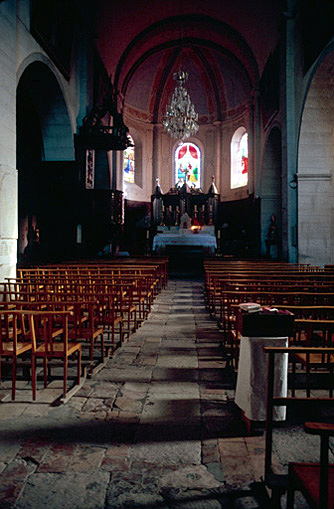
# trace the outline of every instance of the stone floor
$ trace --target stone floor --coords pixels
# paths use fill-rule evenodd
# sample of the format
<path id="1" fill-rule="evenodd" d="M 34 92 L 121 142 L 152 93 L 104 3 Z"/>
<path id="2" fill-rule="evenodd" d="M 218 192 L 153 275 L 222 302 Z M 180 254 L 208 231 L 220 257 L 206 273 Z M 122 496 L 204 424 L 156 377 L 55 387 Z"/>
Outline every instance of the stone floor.
<path id="1" fill-rule="evenodd" d="M 205 309 L 202 281 L 170 280 L 168 288 L 158 296 L 148 319 L 97 375 L 88 380 L 67 404 L 57 405 L 61 387 L 56 379 L 47 389 L 39 388 L 37 402 L 31 403 L 31 388 L 19 383 L 16 402 L 5 397 L 9 389 L 3 385 L 0 407 L 0 507 L 64 509 L 115 508 L 180 508 L 185 509 L 246 508 L 271 507 L 262 481 L 264 466 L 264 433 L 248 435 L 234 401 L 235 372 L 228 365 L 217 326 Z M 277 430 L 279 446 L 275 458 L 276 466 L 284 470 L 294 449 L 312 456 L 318 447 L 309 437 L 305 443 L 301 437 L 300 427 L 293 425 L 293 429 Z M 298 499 L 295 507 L 306 507 L 302 500 Z"/>

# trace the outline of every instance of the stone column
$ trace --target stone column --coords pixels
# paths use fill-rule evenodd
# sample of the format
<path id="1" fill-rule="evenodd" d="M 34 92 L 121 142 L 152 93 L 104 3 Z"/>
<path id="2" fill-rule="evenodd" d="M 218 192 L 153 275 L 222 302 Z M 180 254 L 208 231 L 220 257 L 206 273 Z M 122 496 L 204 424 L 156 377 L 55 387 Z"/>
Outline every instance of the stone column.
<path id="1" fill-rule="evenodd" d="M 158 124 L 154 124 L 153 128 L 152 151 L 152 190 L 151 194 L 153 194 L 156 186 L 156 178 L 160 178 L 159 157 L 159 151 L 160 139 L 159 126 Z"/>
<path id="2" fill-rule="evenodd" d="M 295 48 L 294 44 L 295 34 L 295 20 L 292 13 L 294 5 L 294 0 L 288 0 L 287 4 L 288 8 L 285 14 L 285 84 L 281 83 L 282 89 L 286 91 L 282 98 L 282 120 L 286 127 L 282 134 L 282 230 L 282 244 L 283 258 L 290 262 L 298 262 L 297 235 L 297 192 L 294 184 L 296 172 L 296 141 L 295 108 Z"/>
<path id="3" fill-rule="evenodd" d="M 7 277 L 16 277 L 16 262 L 18 227 L 17 207 L 18 197 L 17 189 L 18 187 L 18 179 L 17 170 L 5 164 L 0 164 L 0 281 L 2 281 Z"/>
<path id="4" fill-rule="evenodd" d="M 221 192 L 222 174 L 221 176 L 222 170 L 222 160 L 221 156 L 222 150 L 222 126 L 221 128 L 222 123 L 219 121 L 215 122 L 214 123 L 214 124 L 216 128 L 216 170 L 214 173 L 216 182 L 216 186 L 218 190 L 219 194 Z"/>
<path id="5" fill-rule="evenodd" d="M 1 91 L 2 97 L 2 112 L 0 119 L 1 142 L 0 147 L 0 282 L 7 277 L 16 277 L 16 268 L 18 225 L 18 176 L 16 166 L 16 93 L 17 37 L 16 28 L 22 26 L 16 21 L 18 2 L 2 2 L 0 7 L 1 19 L 0 44 L 1 49 L 0 56 L 0 71 L 2 79 Z M 20 2 L 21 13 L 24 18 L 24 7 Z"/>
<path id="6" fill-rule="evenodd" d="M 260 104 L 259 97 L 260 93 L 258 88 L 253 89 L 253 100 L 250 105 L 250 116 L 253 128 L 249 134 L 249 146 L 250 150 L 249 165 L 249 192 L 250 194 L 254 193 L 256 197 L 260 196 L 260 188 L 261 184 L 260 173 L 260 157 L 261 153 L 260 144 Z"/>

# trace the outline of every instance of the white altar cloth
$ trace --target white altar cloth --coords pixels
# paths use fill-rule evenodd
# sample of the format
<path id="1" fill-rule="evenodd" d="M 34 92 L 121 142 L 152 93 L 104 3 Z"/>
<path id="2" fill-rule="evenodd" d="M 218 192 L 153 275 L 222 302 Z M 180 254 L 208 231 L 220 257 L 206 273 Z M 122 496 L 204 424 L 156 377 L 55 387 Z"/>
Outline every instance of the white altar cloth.
<path id="1" fill-rule="evenodd" d="M 243 410 L 245 417 L 254 421 L 266 421 L 266 416 L 267 381 L 268 379 L 268 362 L 269 356 L 263 350 L 264 346 L 283 347 L 288 347 L 288 337 L 241 337 L 240 342 L 240 351 L 235 399 L 235 403 Z M 275 354 L 274 397 L 287 397 L 288 364 L 288 354 Z M 283 421 L 286 417 L 286 407 L 280 406 L 274 407 L 273 417 L 275 421 Z"/>
<path id="2" fill-rule="evenodd" d="M 188 246 L 201 246 L 210 250 L 213 255 L 217 246 L 216 236 L 204 233 L 194 233 L 190 232 L 188 233 L 174 233 L 170 234 L 166 233 L 160 234 L 155 235 L 153 239 L 153 251 L 161 252 L 166 246 L 174 245 L 177 246 L 187 245 Z"/>

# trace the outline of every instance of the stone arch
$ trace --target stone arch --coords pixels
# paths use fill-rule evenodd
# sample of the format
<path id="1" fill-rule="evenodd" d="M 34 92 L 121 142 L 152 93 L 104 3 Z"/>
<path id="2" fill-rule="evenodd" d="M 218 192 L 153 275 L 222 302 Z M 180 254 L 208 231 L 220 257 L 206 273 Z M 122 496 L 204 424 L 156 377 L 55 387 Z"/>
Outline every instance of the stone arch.
<path id="1" fill-rule="evenodd" d="M 43 142 L 43 159 L 46 161 L 65 160 L 67 161 L 75 159 L 72 129 L 68 111 L 63 92 L 57 80 L 55 75 L 46 63 L 41 61 L 35 61 L 26 67 L 21 76 L 18 85 L 17 94 L 28 94 L 32 102 L 39 120 Z"/>
<path id="2" fill-rule="evenodd" d="M 266 141 L 264 152 L 262 167 L 261 192 L 261 252 L 266 254 L 266 246 L 265 242 L 270 222 L 271 215 L 275 215 L 277 221 L 277 225 L 279 229 L 279 238 L 281 244 L 282 220 L 281 215 L 282 201 L 281 197 L 282 189 L 281 181 L 282 163 L 281 149 L 282 137 L 280 128 L 276 125 L 270 132 Z M 276 253 L 271 252 L 272 256 L 279 256 L 280 248 Z"/>
<path id="3" fill-rule="evenodd" d="M 56 76 L 45 61 L 33 61 L 21 72 L 16 95 L 16 115 L 18 186 L 19 233 L 18 240 L 18 261 L 29 252 L 33 259 L 37 253 L 32 253 L 30 248 L 36 239 L 36 228 L 41 234 L 40 239 L 50 252 L 44 254 L 46 259 L 57 257 L 56 251 L 69 247 L 68 239 L 74 237 L 71 221 L 66 218 L 66 211 L 69 212 L 70 189 L 72 189 L 75 177 L 75 155 L 72 128 L 64 96 Z"/>
<path id="4" fill-rule="evenodd" d="M 305 100 L 301 121 L 298 148 L 298 233 L 299 261 L 319 265 L 334 262 L 334 253 L 332 247 L 334 239 L 334 218 L 333 209 L 334 187 L 333 183 L 334 163 L 334 72 L 334 50 L 324 57 L 311 78 Z"/>

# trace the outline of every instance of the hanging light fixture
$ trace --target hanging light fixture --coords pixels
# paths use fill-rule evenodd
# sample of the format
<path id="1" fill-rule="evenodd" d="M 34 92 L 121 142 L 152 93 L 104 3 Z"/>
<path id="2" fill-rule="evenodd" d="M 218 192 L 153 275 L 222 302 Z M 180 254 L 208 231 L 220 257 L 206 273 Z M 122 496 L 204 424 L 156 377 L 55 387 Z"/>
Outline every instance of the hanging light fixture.
<path id="1" fill-rule="evenodd" d="M 171 136 L 182 141 L 194 134 L 198 131 L 198 115 L 195 111 L 193 104 L 191 102 L 190 97 L 186 89 L 183 85 L 188 78 L 188 73 L 181 70 L 182 33 L 182 25 L 181 23 L 180 34 L 180 60 L 179 71 L 173 74 L 174 81 L 177 81 L 177 85 L 174 91 L 170 104 L 166 106 L 165 114 L 163 120 L 163 126 L 165 131 Z M 181 0 L 180 1 L 180 16 L 182 15 Z"/>
<path id="2" fill-rule="evenodd" d="M 189 94 L 183 84 L 188 78 L 188 73 L 181 70 L 181 67 L 178 72 L 173 74 L 173 78 L 177 81 L 177 85 L 174 91 L 170 104 L 166 106 L 166 108 L 163 123 L 164 130 L 171 136 L 182 141 L 194 134 L 198 131 L 198 115 L 195 111 L 193 104 L 191 102 Z"/>

